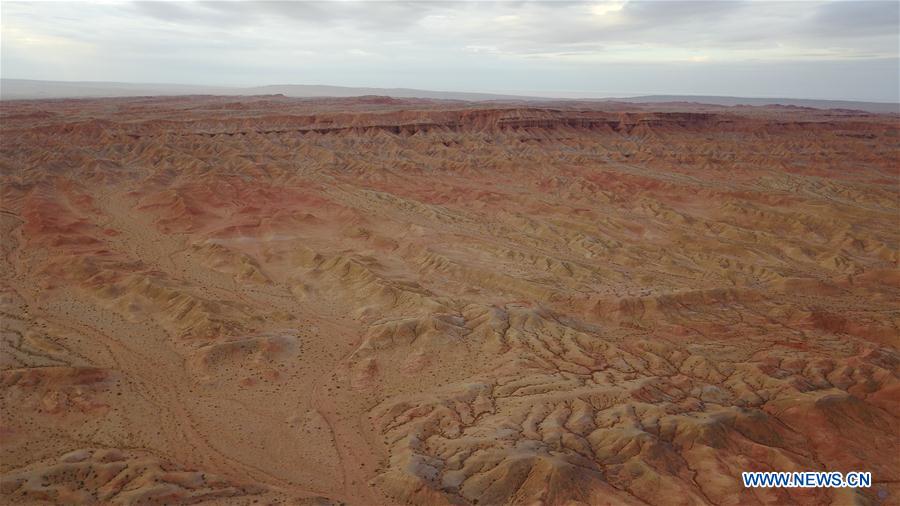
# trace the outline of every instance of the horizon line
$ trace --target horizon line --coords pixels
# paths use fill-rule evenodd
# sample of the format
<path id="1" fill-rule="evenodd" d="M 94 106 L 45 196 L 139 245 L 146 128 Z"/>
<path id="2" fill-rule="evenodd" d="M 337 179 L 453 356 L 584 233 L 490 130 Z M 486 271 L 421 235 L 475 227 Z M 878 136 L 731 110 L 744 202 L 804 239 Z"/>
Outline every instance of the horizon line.
<path id="1" fill-rule="evenodd" d="M 403 86 L 387 86 L 293 83 L 275 83 L 255 85 L 198 84 L 194 83 L 117 81 L 103 80 L 66 80 L 11 77 L 1 77 L 0 81 L 24 81 L 67 84 L 95 84 L 141 86 L 176 86 L 202 88 L 217 88 L 233 90 L 244 90 L 258 88 L 286 86 L 338 88 L 352 90 L 366 89 L 383 90 L 405 90 L 418 92 L 468 94 L 473 95 L 494 95 L 505 98 L 572 100 L 596 100 L 633 99 L 659 97 L 685 97 L 731 99 L 775 100 L 792 100 L 830 102 L 849 102 L 884 105 L 900 105 L 900 97 L 896 101 L 872 100 L 864 100 L 845 98 L 823 98 L 775 96 L 715 95 L 706 94 L 659 92 L 611 92 L 576 90 L 536 90 L 480 91 L 458 90 L 441 90 Z M 201 94 L 216 95 L 213 93 L 203 93 Z M 582 92 L 586 96 L 578 96 Z M 0 88 L 0 95 L 4 94 Z"/>

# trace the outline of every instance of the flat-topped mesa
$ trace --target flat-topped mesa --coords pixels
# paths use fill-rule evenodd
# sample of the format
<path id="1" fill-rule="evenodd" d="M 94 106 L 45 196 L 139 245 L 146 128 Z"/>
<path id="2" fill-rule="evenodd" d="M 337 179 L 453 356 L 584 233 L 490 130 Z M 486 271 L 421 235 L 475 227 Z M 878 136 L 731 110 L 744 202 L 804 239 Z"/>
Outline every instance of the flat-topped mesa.
<path id="1" fill-rule="evenodd" d="M 264 117 L 256 119 L 250 124 L 237 125 L 226 123 L 218 125 L 219 132 L 202 132 L 209 135 L 223 133 L 227 135 L 244 134 L 252 130 L 258 133 L 317 133 L 321 134 L 348 133 L 386 132 L 399 135 L 446 131 L 463 132 L 489 132 L 515 130 L 550 130 L 555 129 L 602 130 L 610 132 L 628 132 L 640 125 L 655 128 L 695 129 L 720 123 L 731 123 L 729 118 L 714 114 L 696 113 L 615 114 L 601 111 L 572 111 L 532 108 L 484 109 L 449 111 L 403 111 L 387 113 L 373 113 L 353 115 L 316 116 Z"/>
<path id="2" fill-rule="evenodd" d="M 168 134 L 178 136 L 228 136 L 258 134 L 341 134 L 364 135 L 384 132 L 402 136 L 436 132 L 492 132 L 558 130 L 631 134 L 659 134 L 709 130 L 774 133 L 784 131 L 831 129 L 850 129 L 852 134 L 871 138 L 883 132 L 886 125 L 870 115 L 845 118 L 841 115 L 812 110 L 800 112 L 788 121 L 763 108 L 750 110 L 750 115 L 726 108 L 698 111 L 670 110 L 643 110 L 632 105 L 623 111 L 622 104 L 608 103 L 543 106 L 504 106 L 459 102 L 443 103 L 424 100 L 404 100 L 385 97 L 368 97 L 314 101 L 268 97 L 250 102 L 222 101 L 224 97 L 194 97 L 201 107 L 182 109 L 191 103 L 175 99 L 152 98 L 139 112 L 154 111 L 144 119 L 136 119 L 134 114 L 125 114 L 138 106 L 123 103 L 119 111 L 111 114 L 98 100 L 21 103 L 17 105 L 0 104 L 0 115 L 4 120 L 4 131 L 11 139 L 20 136 L 65 136 L 105 142 L 124 134 L 134 139 Z M 64 111 L 81 105 L 97 114 L 66 115 Z M 46 108 L 62 110 L 47 114 Z M 345 109 L 335 108 L 346 102 Z M 166 110 L 165 105 L 178 107 Z"/>
<path id="3" fill-rule="evenodd" d="M 254 133 L 316 133 L 323 134 L 387 132 L 398 135 L 448 131 L 457 132 L 490 132 L 525 130 L 551 130 L 562 129 L 630 134 L 641 127 L 659 133 L 715 130 L 720 131 L 765 131 L 769 133 L 802 129 L 834 129 L 838 124 L 821 121 L 775 121 L 765 118 L 738 118 L 728 114 L 671 112 L 635 113 L 615 113 L 603 111 L 576 111 L 534 108 L 511 109 L 483 109 L 448 111 L 402 111 L 386 113 L 375 113 L 274 117 L 266 116 L 234 122 L 227 120 L 208 123 L 209 130 L 200 132 L 200 125 L 192 125 L 197 134 L 224 134 L 229 135 Z M 853 124 L 852 128 L 872 129 L 868 123 Z"/>

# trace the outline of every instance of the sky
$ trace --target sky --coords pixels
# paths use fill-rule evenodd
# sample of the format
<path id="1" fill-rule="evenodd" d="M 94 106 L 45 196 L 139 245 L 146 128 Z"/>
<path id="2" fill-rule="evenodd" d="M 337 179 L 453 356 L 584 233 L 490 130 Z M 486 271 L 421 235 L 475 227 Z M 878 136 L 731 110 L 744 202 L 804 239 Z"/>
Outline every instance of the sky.
<path id="1" fill-rule="evenodd" d="M 887 101 L 900 102 L 900 1 L 618 1 L 573 2 L 553 1 L 350 1 L 286 2 L 227 1 L 205 2 L 11 2 L 0 2 L 0 76 L 7 78 L 244 86 L 298 84 L 416 88 L 433 90 L 513 93 L 546 96 L 593 97 L 647 94 L 677 94 Z"/>

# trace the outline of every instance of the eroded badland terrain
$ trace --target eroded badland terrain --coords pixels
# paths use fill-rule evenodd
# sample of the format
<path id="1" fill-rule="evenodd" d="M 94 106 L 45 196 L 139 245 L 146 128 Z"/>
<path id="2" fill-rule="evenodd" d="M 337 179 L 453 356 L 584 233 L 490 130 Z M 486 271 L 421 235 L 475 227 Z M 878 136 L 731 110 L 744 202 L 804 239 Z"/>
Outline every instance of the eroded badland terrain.
<path id="1" fill-rule="evenodd" d="M 897 117 L 789 108 L 720 108 L 685 105 L 548 104 L 538 106 L 381 99 L 300 100 L 275 96 L 236 99 L 208 97 L 4 102 L 0 107 L 2 126 L 2 400 L 1 503 L 456 504 L 464 505 L 897 504 L 900 500 L 900 395 L 898 231 L 900 200 Z M 875 484 L 867 489 L 745 489 L 739 473 L 752 470 L 872 471 Z"/>

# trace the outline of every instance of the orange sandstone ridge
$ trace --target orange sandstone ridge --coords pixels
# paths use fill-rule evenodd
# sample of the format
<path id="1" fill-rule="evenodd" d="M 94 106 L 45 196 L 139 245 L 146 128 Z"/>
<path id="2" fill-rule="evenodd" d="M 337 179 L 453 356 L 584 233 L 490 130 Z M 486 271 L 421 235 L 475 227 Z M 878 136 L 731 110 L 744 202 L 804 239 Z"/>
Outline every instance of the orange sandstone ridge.
<path id="1" fill-rule="evenodd" d="M 2 307 L 0 501 L 10 504 L 316 504 L 593 505 L 896 504 L 900 499 L 900 395 L 898 231 L 900 227 L 900 157 L 897 118 L 848 111 L 704 106 L 693 104 L 477 103 L 365 98 L 304 100 L 269 96 L 25 101 L 0 103 L 2 192 Z M 872 471 L 875 485 L 866 489 L 745 489 L 741 471 Z"/>

